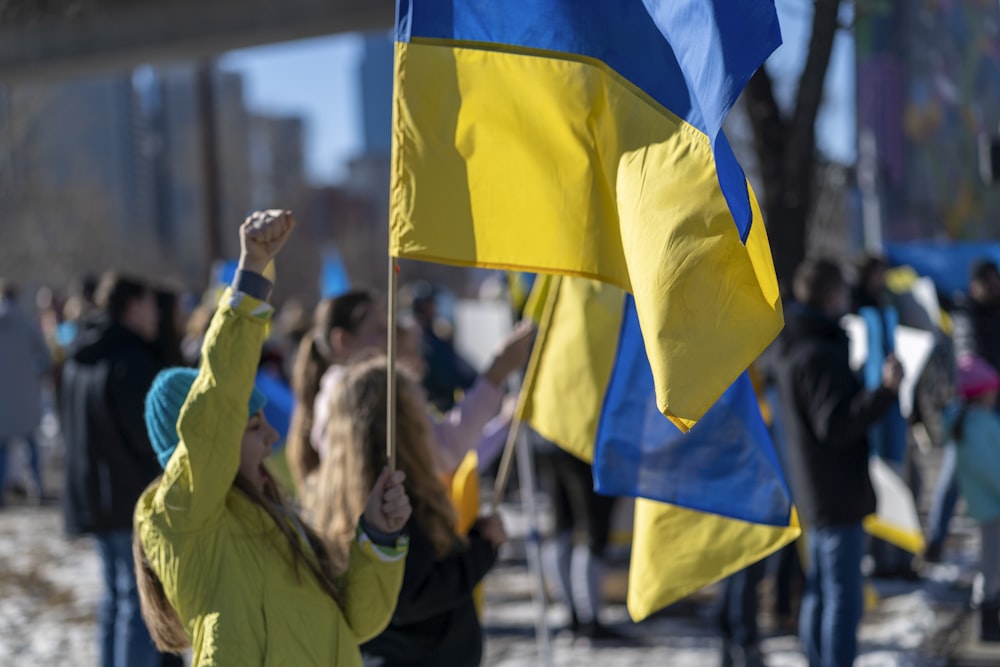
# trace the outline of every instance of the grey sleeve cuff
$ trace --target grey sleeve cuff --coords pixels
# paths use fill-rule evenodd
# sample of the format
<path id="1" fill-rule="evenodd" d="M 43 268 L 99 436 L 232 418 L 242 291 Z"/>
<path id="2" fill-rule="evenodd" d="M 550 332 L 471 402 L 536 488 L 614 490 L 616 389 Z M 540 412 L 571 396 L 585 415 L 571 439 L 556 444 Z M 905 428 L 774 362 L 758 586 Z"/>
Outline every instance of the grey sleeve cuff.
<path id="1" fill-rule="evenodd" d="M 233 279 L 232 286 L 234 290 L 241 292 L 259 300 L 264 301 L 268 300 L 274 285 L 265 277 L 257 273 L 242 269 L 237 269 Z"/>

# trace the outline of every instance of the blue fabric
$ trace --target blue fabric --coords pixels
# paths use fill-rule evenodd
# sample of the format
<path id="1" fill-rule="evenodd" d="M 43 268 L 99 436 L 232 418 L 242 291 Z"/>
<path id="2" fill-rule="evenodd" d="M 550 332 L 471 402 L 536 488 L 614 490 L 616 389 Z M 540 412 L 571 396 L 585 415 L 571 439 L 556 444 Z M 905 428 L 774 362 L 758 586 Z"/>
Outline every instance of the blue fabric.
<path id="1" fill-rule="evenodd" d="M 339 251 L 335 249 L 323 253 L 320 277 L 320 289 L 321 299 L 333 298 L 349 291 L 351 284 L 345 267 Z"/>
<path id="2" fill-rule="evenodd" d="M 215 284 L 224 285 L 231 285 L 235 276 L 239 264 L 238 260 L 228 260 L 216 266 L 216 277 Z"/>
<path id="3" fill-rule="evenodd" d="M 279 433 L 282 444 L 286 438 L 290 424 L 291 415 L 294 408 L 294 396 L 290 387 L 281 380 L 263 372 L 258 372 L 255 382 L 256 388 L 263 396 L 266 401 L 263 408 L 266 421 Z"/>
<path id="4" fill-rule="evenodd" d="M 863 612 L 863 578 L 861 572 L 864 539 L 863 526 L 859 523 L 806 530 L 807 552 L 806 586 L 801 605 L 799 635 L 811 667 L 852 667 L 857 651 L 857 631 Z"/>
<path id="5" fill-rule="evenodd" d="M 899 322 L 898 311 L 893 307 L 878 309 L 871 307 L 862 307 L 859 312 L 866 325 L 868 337 L 868 354 L 863 370 L 865 389 L 876 390 L 882 384 L 882 366 L 888 354 L 895 352 L 894 347 L 895 333 Z M 907 424 L 901 413 L 898 399 L 881 419 L 869 429 L 869 440 L 872 453 L 891 463 L 901 465 L 905 460 L 907 444 Z"/>
<path id="6" fill-rule="evenodd" d="M 173 367 L 161 371 L 154 380 L 145 400 L 145 412 L 144 416 L 148 435 L 161 467 L 165 468 L 179 441 L 179 436 L 176 425 L 183 405 L 198 373 L 196 369 L 181 367 Z M 248 415 L 252 416 L 265 407 L 268 398 L 255 387 L 252 391 L 248 406 Z"/>
<path id="7" fill-rule="evenodd" d="M 944 446 L 938 477 L 933 494 L 930 512 L 928 519 L 929 534 L 928 549 L 934 548 L 939 552 L 947 537 L 949 524 L 955 510 L 959 496 L 959 490 L 956 472 L 957 455 L 955 445 L 952 441 Z"/>
<path id="8" fill-rule="evenodd" d="M 396 41 L 407 42 L 417 38 L 446 40 L 466 46 L 487 45 L 491 47 L 535 49 L 596 59 L 604 63 L 671 112 L 707 134 L 714 149 L 720 184 L 744 241 L 747 237 L 752 217 L 744 175 L 721 128 L 726 115 L 753 73 L 782 41 L 776 13 L 772 0 L 495 0 L 486 3 L 467 0 L 397 0 Z"/>
<path id="9" fill-rule="evenodd" d="M 101 667 L 152 667 L 160 665 L 160 656 L 141 617 L 132 553 L 132 534 L 129 530 L 95 534 L 98 553 L 101 559 L 104 585 L 104 595 L 99 606 L 99 663 Z"/>
<path id="10" fill-rule="evenodd" d="M 959 243 L 928 241 L 895 243 L 887 244 L 885 248 L 886 255 L 893 266 L 910 266 L 920 275 L 931 278 L 939 292 L 949 295 L 959 292 L 967 294 L 970 266 L 977 260 L 983 258 L 991 259 L 1000 264 L 1000 243 L 983 241 Z"/>
<path id="11" fill-rule="evenodd" d="M 596 489 L 601 494 L 646 498 L 745 521 L 776 526 L 788 526 L 792 501 L 768 431 L 764 424 L 749 376 L 745 372 L 726 392 L 687 435 L 683 433 L 661 414 L 656 404 L 652 373 L 645 350 L 632 297 L 627 295 L 617 355 L 598 427 L 593 463 Z"/>

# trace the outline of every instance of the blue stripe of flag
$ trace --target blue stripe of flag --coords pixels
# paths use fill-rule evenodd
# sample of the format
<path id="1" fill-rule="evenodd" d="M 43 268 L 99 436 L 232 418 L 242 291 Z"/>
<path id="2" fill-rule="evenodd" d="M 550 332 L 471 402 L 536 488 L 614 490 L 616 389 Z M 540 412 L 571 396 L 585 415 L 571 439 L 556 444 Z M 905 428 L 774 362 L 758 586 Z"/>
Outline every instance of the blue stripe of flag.
<path id="1" fill-rule="evenodd" d="M 708 135 L 715 154 L 720 185 L 743 240 L 748 236 L 752 215 L 744 175 L 721 128 L 726 116 L 750 77 L 782 40 L 773 0 L 397 0 L 396 40 L 404 42 L 419 38 L 506 45 L 590 57 L 601 61 L 677 116 Z M 516 95 L 518 91 L 497 91 L 498 95 Z"/>
<path id="2" fill-rule="evenodd" d="M 617 356 L 602 410 L 595 447 L 593 464 L 596 490 L 605 495 L 643 497 L 700 511 L 761 524 L 787 527 L 791 509 L 791 497 L 748 375 L 744 372 L 687 435 L 678 430 L 657 408 L 651 369 L 645 351 L 632 297 L 627 295 Z"/>

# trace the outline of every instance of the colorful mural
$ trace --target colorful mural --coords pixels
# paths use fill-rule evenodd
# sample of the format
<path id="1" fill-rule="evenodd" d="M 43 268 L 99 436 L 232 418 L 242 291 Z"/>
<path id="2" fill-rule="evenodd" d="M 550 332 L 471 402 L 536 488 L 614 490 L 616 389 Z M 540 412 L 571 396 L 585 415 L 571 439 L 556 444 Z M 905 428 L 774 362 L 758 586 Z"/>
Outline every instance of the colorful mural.
<path id="1" fill-rule="evenodd" d="M 997 0 L 873 0 L 856 2 L 856 24 L 858 124 L 859 137 L 869 131 L 875 139 L 884 236 L 889 241 L 937 238 L 969 240 L 1000 237 L 1000 187 L 984 185 L 979 175 L 978 146 L 981 136 L 1000 134 L 1000 11 Z"/>

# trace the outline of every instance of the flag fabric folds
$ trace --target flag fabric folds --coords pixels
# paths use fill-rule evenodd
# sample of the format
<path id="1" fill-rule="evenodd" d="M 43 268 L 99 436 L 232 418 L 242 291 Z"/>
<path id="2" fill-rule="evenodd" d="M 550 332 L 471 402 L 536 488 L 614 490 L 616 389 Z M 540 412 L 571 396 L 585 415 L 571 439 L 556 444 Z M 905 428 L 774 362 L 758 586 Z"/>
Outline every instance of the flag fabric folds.
<path id="1" fill-rule="evenodd" d="M 723 119 L 749 77 L 781 41 L 772 0 L 492 0 L 399 0 L 397 9 L 390 231 L 390 252 L 394 257 L 594 278 L 632 293 L 654 380 L 658 409 L 686 429 L 698 420 L 780 330 L 782 320 L 778 289 L 759 207 L 721 129 Z"/>
<path id="2" fill-rule="evenodd" d="M 748 566 L 796 538 L 801 532 L 771 438 L 763 421 L 749 376 L 744 372 L 691 430 L 684 434 L 657 410 L 651 368 L 642 343 L 633 299 L 616 288 L 594 281 L 555 277 L 552 287 L 536 283 L 536 289 L 548 291 L 531 373 L 525 380 L 521 417 L 539 433 L 585 461 L 592 461 L 596 488 L 603 494 L 637 498 L 627 606 L 636 621 L 705 585 Z"/>

